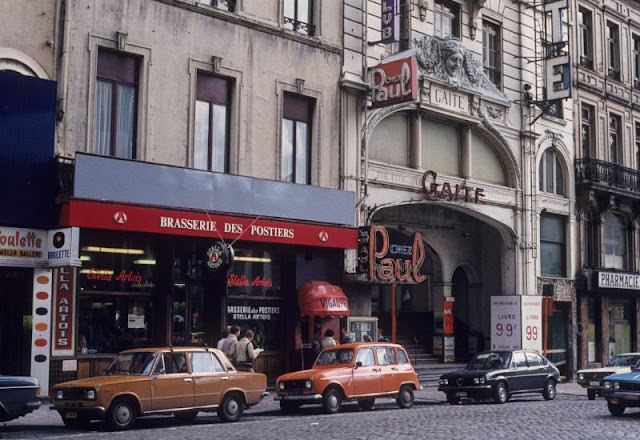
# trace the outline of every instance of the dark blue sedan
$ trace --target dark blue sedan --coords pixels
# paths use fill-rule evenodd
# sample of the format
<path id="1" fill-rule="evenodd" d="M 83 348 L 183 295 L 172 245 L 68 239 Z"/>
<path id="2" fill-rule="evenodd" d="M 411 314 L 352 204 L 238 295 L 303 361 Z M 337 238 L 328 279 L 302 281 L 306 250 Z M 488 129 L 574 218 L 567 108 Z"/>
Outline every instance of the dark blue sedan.
<path id="1" fill-rule="evenodd" d="M 627 407 L 640 407 L 640 360 L 632 369 L 629 373 L 616 374 L 605 377 L 602 381 L 602 390 L 608 404 L 608 409 L 613 416 L 621 416 Z"/>
<path id="2" fill-rule="evenodd" d="M 40 397 L 40 385 L 37 379 L 33 377 L 19 376 L 6 376 L 0 375 L 0 422 L 5 422 L 25 415 L 39 408 L 41 404 Z"/>

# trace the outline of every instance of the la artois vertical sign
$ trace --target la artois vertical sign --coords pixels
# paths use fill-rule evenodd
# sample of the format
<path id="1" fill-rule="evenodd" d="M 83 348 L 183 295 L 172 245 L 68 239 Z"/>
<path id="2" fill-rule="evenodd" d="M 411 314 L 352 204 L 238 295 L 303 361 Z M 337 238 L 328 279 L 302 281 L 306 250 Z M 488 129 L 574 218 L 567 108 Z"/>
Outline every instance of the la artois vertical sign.
<path id="1" fill-rule="evenodd" d="M 423 282 L 427 279 L 427 275 L 421 274 L 420 270 L 426 257 L 424 245 L 421 234 L 416 232 L 411 244 L 392 241 L 386 227 L 378 225 L 359 229 L 359 243 L 358 272 L 366 273 L 369 280 L 385 283 L 395 283 L 414 284 Z"/>

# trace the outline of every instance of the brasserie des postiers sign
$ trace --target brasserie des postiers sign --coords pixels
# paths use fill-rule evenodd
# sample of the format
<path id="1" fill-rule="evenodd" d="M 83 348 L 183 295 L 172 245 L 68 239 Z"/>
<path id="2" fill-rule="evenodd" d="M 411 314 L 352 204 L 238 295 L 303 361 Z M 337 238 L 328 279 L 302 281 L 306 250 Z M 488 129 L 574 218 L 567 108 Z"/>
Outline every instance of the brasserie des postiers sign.
<path id="1" fill-rule="evenodd" d="M 378 225 L 367 227 L 359 228 L 358 272 L 365 274 L 370 281 L 385 283 L 396 283 L 413 284 L 420 283 L 427 279 L 427 275 L 421 274 L 421 268 L 426 256 L 425 249 L 421 234 L 416 232 L 411 242 L 404 234 L 390 234 L 384 226 Z"/>

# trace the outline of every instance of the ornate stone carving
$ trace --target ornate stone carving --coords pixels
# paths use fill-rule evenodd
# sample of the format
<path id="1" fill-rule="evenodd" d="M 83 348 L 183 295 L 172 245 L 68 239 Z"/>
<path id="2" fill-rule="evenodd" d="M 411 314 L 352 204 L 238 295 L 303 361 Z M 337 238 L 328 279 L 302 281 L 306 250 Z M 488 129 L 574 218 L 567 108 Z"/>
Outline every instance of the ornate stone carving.
<path id="1" fill-rule="evenodd" d="M 465 48 L 458 39 L 450 38 L 442 38 L 434 36 L 424 36 L 413 40 L 420 73 L 428 79 L 443 83 L 456 88 L 481 95 L 487 99 L 509 106 L 509 102 L 505 95 L 494 86 L 484 73 L 481 57 Z"/>

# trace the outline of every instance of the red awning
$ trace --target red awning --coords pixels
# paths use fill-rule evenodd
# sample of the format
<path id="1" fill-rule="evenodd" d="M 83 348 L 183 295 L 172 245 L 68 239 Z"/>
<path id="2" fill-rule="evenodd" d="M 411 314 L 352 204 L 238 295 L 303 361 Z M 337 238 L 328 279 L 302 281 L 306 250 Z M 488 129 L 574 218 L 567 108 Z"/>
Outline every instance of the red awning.
<path id="1" fill-rule="evenodd" d="M 348 299 L 340 287 L 323 281 L 311 281 L 301 286 L 298 292 L 298 303 L 301 316 L 349 316 L 349 308 Z"/>

